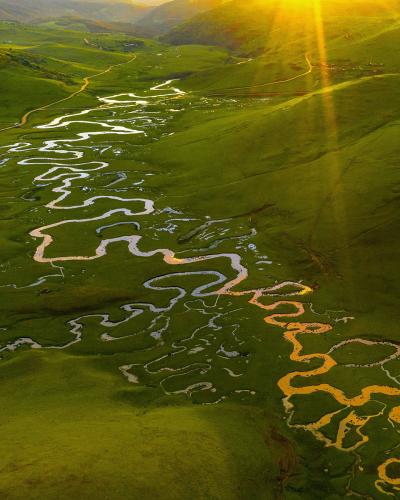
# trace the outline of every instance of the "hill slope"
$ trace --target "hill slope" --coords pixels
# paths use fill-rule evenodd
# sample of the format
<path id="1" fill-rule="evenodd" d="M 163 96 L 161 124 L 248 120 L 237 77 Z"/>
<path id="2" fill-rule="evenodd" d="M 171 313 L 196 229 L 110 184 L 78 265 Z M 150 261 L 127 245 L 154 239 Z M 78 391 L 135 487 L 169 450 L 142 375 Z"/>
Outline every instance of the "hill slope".
<path id="1" fill-rule="evenodd" d="M 28 22 L 33 21 L 39 18 L 50 18 L 66 16 L 75 16 L 82 17 L 93 20 L 100 20 L 110 22 L 128 22 L 133 23 L 150 10 L 152 8 L 122 1 L 113 2 L 104 0 L 91 1 L 85 0 L 36 0 L 33 2 L 30 0 L 0 0 L 0 20 L 14 20 L 24 22 Z"/>
<path id="2" fill-rule="evenodd" d="M 357 0 L 350 2 L 343 0 L 330 0 L 322 4 L 321 12 L 315 11 L 315 4 L 311 2 L 298 4 L 290 4 L 290 9 L 284 8 L 285 0 L 250 0 L 246 2 L 239 0 L 234 0 L 223 4 L 207 12 L 201 13 L 173 29 L 164 37 L 164 41 L 175 44 L 185 44 L 192 43 L 196 44 L 217 45 L 244 52 L 262 52 L 270 40 L 272 32 L 276 40 L 276 32 L 282 32 L 285 41 L 295 42 L 301 34 L 310 29 L 310 22 L 315 24 L 315 18 L 321 15 L 324 21 L 324 29 L 334 31 L 351 31 L 358 23 L 353 24 L 354 19 L 365 18 L 371 23 L 376 22 L 376 18 L 389 18 L 398 19 L 398 0 L 390 0 L 384 3 L 380 2 L 366 2 L 362 0 Z M 311 28 L 315 31 L 315 26 Z"/>
<path id="3" fill-rule="evenodd" d="M 140 19 L 137 23 L 137 28 L 150 35 L 158 35 L 167 33 L 170 30 L 177 25 L 191 18 L 197 14 L 214 8 L 225 1 L 223 0 L 173 0 L 163 4 L 151 11 Z"/>

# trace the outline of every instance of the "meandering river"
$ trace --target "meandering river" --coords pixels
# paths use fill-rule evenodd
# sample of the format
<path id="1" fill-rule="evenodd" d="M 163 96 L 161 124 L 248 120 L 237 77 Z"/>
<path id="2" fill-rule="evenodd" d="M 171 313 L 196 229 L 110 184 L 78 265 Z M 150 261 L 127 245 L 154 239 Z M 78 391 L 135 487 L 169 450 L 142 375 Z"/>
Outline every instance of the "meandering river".
<path id="1" fill-rule="evenodd" d="M 33 257 L 35 262 L 54 268 L 56 276 L 64 276 L 66 262 L 94 261 L 106 258 L 115 245 L 126 245 L 126 267 L 135 266 L 135 261 L 160 260 L 171 270 L 159 276 L 150 276 L 142 282 L 143 295 L 160 294 L 167 298 L 163 303 L 141 300 L 123 304 L 120 308 L 121 318 L 116 321 L 111 313 L 81 314 L 68 321 L 70 340 L 56 345 L 43 345 L 36 339 L 26 335 L 0 346 L 0 352 L 14 351 L 25 345 L 35 349 L 68 349 L 84 340 L 89 323 L 96 324 L 102 343 L 119 343 L 137 335 L 130 326 L 148 315 L 149 323 L 141 329 L 156 342 L 164 342 L 178 305 L 199 315 L 204 321 L 194 325 L 189 335 L 171 343 L 170 351 L 144 360 L 131 359 L 118 367 L 127 383 L 138 384 L 157 383 L 166 395 L 181 394 L 190 397 L 201 392 L 204 398 L 203 404 L 217 404 L 234 394 L 255 397 L 257 390 L 246 381 L 246 372 L 252 360 L 240 353 L 241 339 L 237 336 L 241 324 L 240 313 L 245 303 L 254 307 L 254 314 L 263 317 L 269 332 L 281 332 L 282 337 L 291 347 L 288 373 L 276 381 L 283 397 L 283 410 L 288 426 L 308 432 L 325 445 L 355 455 L 355 468 L 351 475 L 362 473 L 362 457 L 358 452 L 371 438 L 369 427 L 373 419 L 382 418 L 398 432 L 400 421 L 400 382 L 386 366 L 400 357 L 400 346 L 391 342 L 353 338 L 338 342 L 327 352 L 306 353 L 303 340 L 310 336 L 328 336 L 335 326 L 327 322 L 309 322 L 302 320 L 310 312 L 312 288 L 301 282 L 286 281 L 259 288 L 245 288 L 250 273 L 241 250 L 254 251 L 257 263 L 269 263 L 268 257 L 259 253 L 251 242 L 254 231 L 229 234 L 230 219 L 199 221 L 192 234 L 203 233 L 205 242 L 212 227 L 220 226 L 219 238 L 209 245 L 210 252 L 185 256 L 175 248 L 152 247 L 141 232 L 145 219 L 161 212 L 155 199 L 143 196 L 128 197 L 122 194 L 96 195 L 79 199 L 73 187 L 84 184 L 79 194 L 89 192 L 94 176 L 109 172 L 113 161 L 92 160 L 93 153 L 101 155 L 92 142 L 101 139 L 144 140 L 156 130 L 159 136 L 165 132 L 167 121 L 178 109 L 170 108 L 178 100 L 185 100 L 186 96 L 172 80 L 151 87 L 141 95 L 126 93 L 99 98 L 95 107 L 65 114 L 37 127 L 38 134 L 59 132 L 56 139 L 46 139 L 38 146 L 28 141 L 1 146 L 5 162 L 16 154 L 18 167 L 31 168 L 33 185 L 51 190 L 52 198 L 44 205 L 53 220 L 31 230 L 30 235 L 37 244 Z M 381 347 L 387 350 L 383 358 L 365 363 L 346 363 L 349 370 L 379 369 L 388 382 L 365 385 L 359 393 L 352 395 L 322 379 L 337 366 L 336 353 L 350 346 Z M 299 423 L 296 417 L 303 398 L 322 393 L 334 399 L 340 409 L 325 413 L 316 420 Z M 60 253 L 58 239 L 72 228 L 74 236 L 90 225 L 100 240 L 91 250 Z M 400 493 L 400 479 L 391 475 L 390 468 L 399 461 L 393 448 L 388 451 L 388 459 L 377 468 L 375 487 L 382 493 L 394 496 Z M 164 208 L 166 225 L 156 230 L 171 234 L 179 226 L 193 222 L 191 216 L 170 207 Z M 210 372 L 219 368 L 230 378 L 231 388 L 225 391 L 218 387 Z M 8 288 L 35 287 L 44 284 L 49 277 L 46 271 L 38 280 L 22 285 L 7 283 Z M 234 241 L 232 251 L 218 251 L 220 241 Z M 107 186 L 115 188 L 127 178 L 123 171 Z M 144 176 L 135 183 L 136 190 L 142 193 L 148 178 Z M 116 228 L 126 234 L 104 238 L 102 234 Z M 224 330 L 229 330 L 230 343 L 217 340 Z M 191 357 L 203 352 L 205 358 L 192 362 Z M 374 412 L 366 407 L 372 401 L 377 402 Z M 61 213 L 63 218 L 54 221 L 55 213 Z M 210 355 L 212 348 L 216 357 Z"/>

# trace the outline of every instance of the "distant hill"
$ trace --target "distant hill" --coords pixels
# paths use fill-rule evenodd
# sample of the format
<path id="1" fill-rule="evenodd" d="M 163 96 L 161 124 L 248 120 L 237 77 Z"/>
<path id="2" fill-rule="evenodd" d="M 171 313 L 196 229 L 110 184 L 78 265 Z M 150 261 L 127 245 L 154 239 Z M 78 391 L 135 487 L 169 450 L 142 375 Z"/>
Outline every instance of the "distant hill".
<path id="1" fill-rule="evenodd" d="M 21 2 L 10 0 L 0 0 L 0 19 L 5 20 L 26 21 L 34 19 L 40 12 L 35 6 L 33 6 L 27 2 Z"/>
<path id="2" fill-rule="evenodd" d="M 136 30 L 133 24 L 129 23 L 114 22 L 110 22 L 99 20 L 92 20 L 79 17 L 69 16 L 64 16 L 59 18 L 37 19 L 34 24 L 41 27 L 57 28 L 66 30 L 70 30 L 94 33 L 116 33 L 114 32 L 129 34 L 136 34 Z"/>
<path id="3" fill-rule="evenodd" d="M 294 40 L 298 36 L 298 32 L 304 32 L 305 18 L 314 19 L 313 15 L 307 16 L 305 12 L 314 8 L 314 4 L 310 1 L 284 8 L 284 0 L 231 0 L 208 11 L 196 15 L 174 28 L 163 37 L 163 41 L 174 44 L 195 44 L 218 45 L 233 50 L 237 50 L 248 53 L 262 51 L 269 39 L 271 30 L 286 32 L 285 37 Z M 359 0 L 326 0 L 320 4 L 324 20 L 328 27 L 331 19 L 380 16 L 384 15 L 396 17 L 399 6 L 399 0 L 389 0 L 382 2 Z"/>
<path id="4" fill-rule="evenodd" d="M 99 25 L 99 31 L 121 29 L 126 32 L 134 32 L 129 25 L 134 25 L 136 33 L 147 37 L 157 36 L 165 34 L 178 25 L 185 22 L 200 13 L 208 11 L 226 2 L 228 0 L 174 0 L 166 2 L 162 0 L 38 0 L 0 0 L 0 20 L 15 21 L 26 23 L 36 23 L 44 20 L 49 21 L 59 19 L 79 19 L 94 23 L 98 21 L 105 22 L 107 26 Z M 93 31 L 97 27 L 91 23 L 89 31 Z M 118 27 L 111 23 L 124 23 Z"/>
<path id="5" fill-rule="evenodd" d="M 224 3 L 227 0 L 172 0 L 155 8 L 141 18 L 136 24 L 137 28 L 144 34 L 152 35 L 161 35 L 166 33 L 176 26 L 190 19 L 196 15 L 214 8 Z"/>
<path id="6" fill-rule="evenodd" d="M 140 3 L 136 4 L 122 0 L 114 1 L 110 0 L 5 0 L 0 0 L 0 20 L 11 20 L 23 22 L 32 22 L 38 19 L 47 18 L 57 18 L 67 16 L 79 17 L 92 20 L 98 20 L 108 22 L 134 23 L 151 10 L 151 6 L 146 6 Z"/>

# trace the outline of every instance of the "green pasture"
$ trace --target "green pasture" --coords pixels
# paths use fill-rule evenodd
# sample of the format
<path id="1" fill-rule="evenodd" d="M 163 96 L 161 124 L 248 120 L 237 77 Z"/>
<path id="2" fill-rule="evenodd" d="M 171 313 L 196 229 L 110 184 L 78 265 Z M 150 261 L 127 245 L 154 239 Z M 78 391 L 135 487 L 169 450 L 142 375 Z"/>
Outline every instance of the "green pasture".
<path id="1" fill-rule="evenodd" d="M 0 461 L 0 497 L 7 499 L 105 498 L 186 499 L 297 499 L 387 498 L 375 489 L 377 467 L 394 454 L 399 430 L 388 422 L 388 411 L 397 404 L 395 398 L 379 394 L 353 412 L 361 418 L 372 417 L 361 431 L 370 438 L 354 455 L 326 446 L 300 427 L 341 409 L 324 431 L 334 441 L 341 419 L 352 412 L 322 391 L 292 398 L 293 417 L 284 412 L 278 381 L 289 372 L 318 369 L 321 359 L 300 363 L 290 360 L 293 346 L 283 338 L 284 330 L 264 323 L 265 312 L 247 302 L 250 296 L 195 299 L 193 291 L 213 279 L 194 272 L 211 270 L 235 278 L 227 258 L 176 266 L 166 265 L 160 254 L 145 258 L 130 255 L 125 241 L 110 245 L 106 256 L 98 260 L 63 262 L 61 268 L 32 261 L 38 242 L 28 235 L 31 229 L 69 219 L 94 218 L 113 208 L 141 210 L 141 203 L 103 199 L 84 209 L 50 210 L 44 206 L 56 198 L 52 181 L 32 182 L 47 170 L 46 165 L 18 165 L 19 160 L 43 155 L 35 151 L 10 152 L 0 148 L 0 188 L 2 192 L 0 300 L 0 349 L 22 338 L 32 338 L 42 349 L 24 344 L 0 353 L 2 451 Z M 397 307 L 399 292 L 398 254 L 400 78 L 396 45 L 399 32 L 392 19 L 367 18 L 353 27 L 354 39 L 344 37 L 348 20 L 327 40 L 328 65 L 322 65 L 315 45 L 307 52 L 314 69 L 307 75 L 290 81 L 307 70 L 304 39 L 280 45 L 250 56 L 207 45 L 169 45 L 152 40 L 135 50 L 136 59 L 92 80 L 85 93 L 33 114 L 26 126 L 0 132 L 0 146 L 27 141 L 37 148 L 45 140 L 67 138 L 92 129 L 94 124 L 76 124 L 52 130 L 34 128 L 64 114 L 100 105 L 96 97 L 129 92 L 146 97 L 149 88 L 170 79 L 187 95 L 147 105 L 145 112 L 161 119 L 145 136 L 113 135 L 91 137 L 83 161 L 109 161 L 110 166 L 86 179 L 75 180 L 65 204 L 78 205 L 91 196 L 151 197 L 157 209 L 152 215 L 128 217 L 120 212 L 103 221 L 67 224 L 48 230 L 54 239 L 45 256 L 92 255 L 102 239 L 141 234 L 139 249 L 171 248 L 181 257 L 238 252 L 250 273 L 240 290 L 271 286 L 283 280 L 302 281 L 313 288 L 313 294 L 299 298 L 307 310 L 300 321 L 332 323 L 333 330 L 323 335 L 300 335 L 304 354 L 326 353 L 342 341 L 363 338 L 376 344 L 344 344 L 331 354 L 338 364 L 328 373 L 309 378 L 313 384 L 327 383 L 352 397 L 371 384 L 393 385 L 400 375 L 398 358 L 386 364 L 387 373 L 375 364 L 391 355 L 399 341 Z M 3 126 L 15 123 L 26 112 L 64 98 L 79 89 L 83 78 L 130 60 L 132 53 L 121 50 L 127 35 L 94 34 L 0 22 L 0 121 Z M 126 323 L 126 304 L 151 304 L 164 309 L 177 293 L 178 286 L 188 294 L 170 313 L 156 315 L 148 309 Z M 82 119 L 131 118 L 129 107 L 114 111 L 100 108 Z M 212 383 L 215 391 L 184 392 L 188 384 Z M 76 338 L 71 322 L 80 321 L 82 340 L 62 349 Z M 354 446 L 361 436 L 352 428 L 346 436 L 345 445 Z M 128 371 L 140 383 L 130 384 L 120 368 L 133 365 Z M 143 286 L 148 280 L 159 277 L 158 290 Z M 104 313 L 117 325 L 111 329 L 101 324 Z M 171 278 L 167 275 L 178 270 L 193 274 Z M 85 35 L 104 49 L 85 44 Z M 293 383 L 299 386 L 309 383 L 299 376 Z M 113 224 L 140 221 L 140 231 L 133 225 Z M 113 342 L 104 341 L 105 332 L 116 337 Z M 171 219 L 181 219 L 170 232 Z"/>

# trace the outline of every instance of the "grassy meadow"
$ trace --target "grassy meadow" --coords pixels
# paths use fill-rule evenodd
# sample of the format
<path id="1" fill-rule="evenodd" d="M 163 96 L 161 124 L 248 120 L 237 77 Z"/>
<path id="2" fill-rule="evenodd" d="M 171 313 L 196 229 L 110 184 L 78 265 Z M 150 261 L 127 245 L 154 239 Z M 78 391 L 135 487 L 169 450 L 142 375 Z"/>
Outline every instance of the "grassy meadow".
<path id="1" fill-rule="evenodd" d="M 400 82 L 400 27 L 398 15 L 351 16 L 328 22 L 325 49 L 298 19 L 290 36 L 282 30 L 263 39 L 261 48 L 258 37 L 223 46 L 179 42 L 190 24 L 159 40 L 139 39 L 129 35 L 100 33 L 0 22 L 0 129 L 0 177 L 2 194 L 0 290 L 0 354 L 2 451 L 0 461 L 0 499 L 129 498 L 162 499 L 321 499 L 398 497 L 398 483 L 380 479 L 377 469 L 390 458 L 397 459 L 399 439 L 398 397 L 378 390 L 362 405 L 342 404 L 335 396 L 340 390 L 352 399 L 369 386 L 398 388 L 400 375 L 397 309 L 400 273 L 398 258 Z M 298 334 L 307 365 L 294 357 L 292 344 L 279 326 L 264 321 L 266 313 L 248 302 L 249 295 L 200 296 L 199 286 L 216 292 L 221 272 L 229 281 L 236 276 L 225 254 L 238 253 L 249 274 L 238 290 L 254 290 L 288 281 L 308 285 L 313 293 L 292 299 L 291 291 L 264 296 L 263 305 L 285 300 L 279 311 L 288 321 L 295 299 L 305 306 L 301 321 L 333 325 L 328 334 Z M 29 234 L 36 228 L 50 225 L 52 240 L 44 256 L 92 256 L 102 240 L 139 235 L 141 255 L 130 255 L 126 240 L 109 244 L 106 255 L 98 259 L 40 262 L 32 259 L 41 241 Z M 292 372 L 317 373 L 294 378 L 293 387 L 328 384 L 335 390 L 294 394 L 285 410 L 278 381 Z M 179 259 L 219 254 L 218 258 L 170 266 L 159 254 L 143 255 L 156 249 L 172 249 Z M 62 211 L 48 207 L 61 193 L 53 190 L 69 175 L 73 180 Z M 121 210 L 140 212 L 143 204 L 130 198 L 152 199 L 156 210 L 148 215 L 130 215 Z M 333 415 L 320 436 L 308 426 L 329 414 Z M 336 363 L 329 371 L 319 372 L 324 356 L 330 354 Z M 140 133 L 119 135 L 110 126 L 139 128 Z M 69 125 L 39 128 L 69 114 Z M 45 107 L 30 115 L 27 125 L 13 127 L 26 112 Z M 90 78 L 89 87 L 69 100 L 61 101 L 80 89 L 84 78 Z M 120 94 L 119 107 L 97 99 Z M 78 134 L 105 131 L 75 144 Z M 386 469 L 391 478 L 399 477 L 396 461 Z M 108 162 L 108 167 L 88 173 L 88 165 Z M 65 168 L 84 164 L 79 176 Z M 50 150 L 39 150 L 46 141 L 58 141 Z M 172 86 L 184 92 L 165 95 Z M 87 198 L 99 196 L 95 203 L 84 205 Z M 174 80 L 166 87 L 156 88 L 167 80 Z"/>

